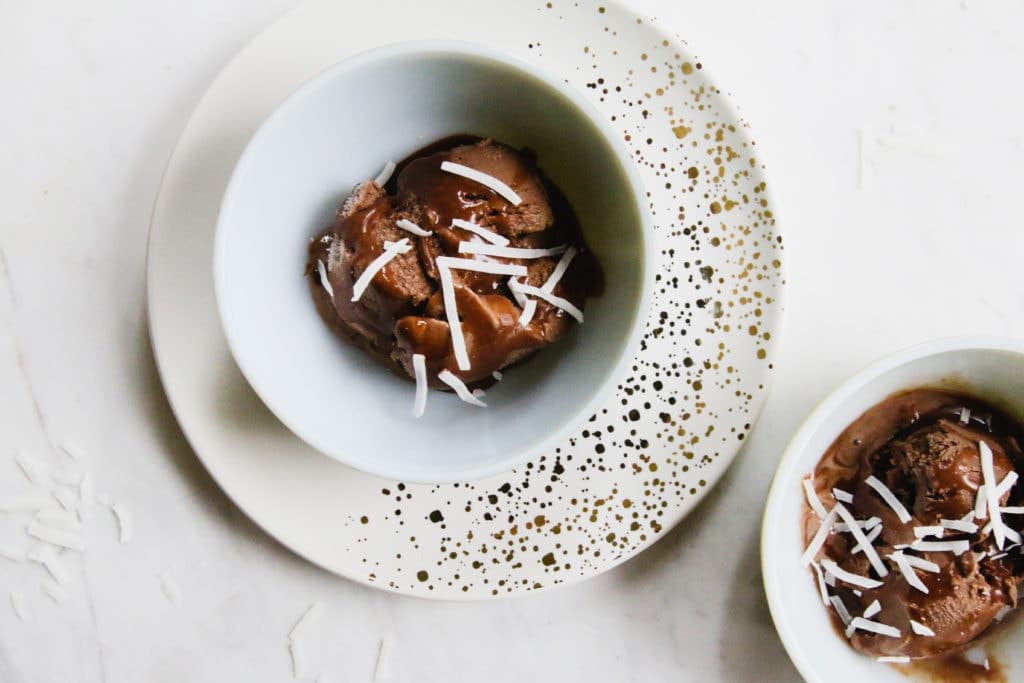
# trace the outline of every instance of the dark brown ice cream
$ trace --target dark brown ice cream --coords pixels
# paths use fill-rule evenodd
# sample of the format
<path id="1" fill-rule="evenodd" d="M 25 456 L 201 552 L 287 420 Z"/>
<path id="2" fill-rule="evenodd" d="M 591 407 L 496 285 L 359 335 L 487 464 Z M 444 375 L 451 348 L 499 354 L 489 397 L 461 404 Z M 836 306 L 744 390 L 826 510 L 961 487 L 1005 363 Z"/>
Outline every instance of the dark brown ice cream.
<path id="1" fill-rule="evenodd" d="M 550 292 L 583 311 L 587 297 L 600 294 L 603 281 L 599 264 L 585 245 L 577 219 L 563 195 L 543 176 L 531 154 L 493 141 L 460 135 L 437 142 L 398 164 L 394 175 L 382 188 L 372 181 L 359 185 L 338 212 L 335 223 L 311 241 L 307 273 L 315 303 L 322 318 L 341 336 L 405 376 L 413 377 L 412 355 L 423 354 L 431 387 L 448 388 L 436 376 L 446 369 L 472 388 L 492 384 L 495 372 L 522 360 L 566 334 L 577 322 L 561 307 L 535 298 L 535 315 L 525 324 L 520 323 L 524 299 L 510 290 L 508 276 L 452 269 L 454 297 L 471 367 L 459 369 L 441 285 L 438 257 L 452 257 L 523 266 L 527 273 L 517 281 L 540 288 L 546 284 L 565 254 L 523 259 L 460 253 L 460 242 L 486 244 L 489 240 L 452 222 L 467 221 L 508 241 L 504 246 L 517 249 L 569 248 L 571 261 Z M 374 261 L 384 253 L 386 244 L 406 239 L 413 248 L 392 258 L 373 278 L 357 301 L 353 301 L 353 285 Z M 522 200 L 517 205 L 485 184 L 442 170 L 442 162 L 451 162 L 479 171 L 508 185 Z M 409 221 L 430 235 L 423 236 L 401 229 L 400 221 Z"/>
<path id="2" fill-rule="evenodd" d="M 928 658 L 958 652 L 994 630 L 1017 605 L 1019 584 L 1024 576 L 1024 567 L 1018 530 L 1024 526 L 1024 518 L 1014 510 L 1024 502 L 1024 486 L 1011 485 L 1023 462 L 1024 427 L 997 409 L 973 397 L 926 388 L 894 395 L 866 412 L 844 431 L 825 453 L 812 475 L 813 489 L 825 512 L 841 503 L 863 527 L 862 531 L 888 573 L 882 577 L 865 552 L 853 552 L 859 541 L 850 531 L 833 529 L 814 558 L 815 572 L 821 569 L 832 615 L 854 648 L 873 657 Z M 1000 548 L 989 507 L 979 504 L 978 488 L 986 483 L 981 449 L 990 449 L 993 481 L 1009 485 L 996 504 L 1005 537 Z M 805 542 L 810 546 L 823 521 L 808 502 L 803 521 Z M 827 570 L 829 560 L 856 577 L 853 583 Z M 866 613 L 871 624 L 847 622 Z M 881 491 L 886 491 L 899 502 L 891 505 Z M 857 585 L 863 579 L 876 586 Z M 872 631 L 880 624 L 884 633 Z M 877 486 L 868 485 L 873 476 Z"/>

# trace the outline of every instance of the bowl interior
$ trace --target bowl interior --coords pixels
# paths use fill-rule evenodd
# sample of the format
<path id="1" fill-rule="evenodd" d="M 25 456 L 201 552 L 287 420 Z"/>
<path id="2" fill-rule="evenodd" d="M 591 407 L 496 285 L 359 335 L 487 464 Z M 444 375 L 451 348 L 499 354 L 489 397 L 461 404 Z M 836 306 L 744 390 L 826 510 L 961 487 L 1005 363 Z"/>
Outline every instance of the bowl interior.
<path id="1" fill-rule="evenodd" d="M 406 44 L 374 51 L 343 62 L 303 86 L 268 119 L 247 147 L 232 177 L 219 218 L 214 267 L 218 302 L 225 331 L 236 361 L 260 397 L 284 423 L 311 445 L 345 463 L 390 478 L 439 483 L 480 477 L 507 469 L 549 447 L 590 416 L 632 354 L 650 284 L 650 247 L 639 185 L 624 150 L 589 116 L 581 99 L 558 81 L 536 74 L 512 60 L 471 45 Z M 605 268 L 607 287 L 603 296 L 588 301 L 585 324 L 563 341 L 516 368 L 488 392 L 489 409 L 472 408 L 451 395 L 431 392 L 423 419 L 410 417 L 414 385 L 377 366 L 360 352 L 337 340 L 315 313 L 303 274 L 309 237 L 331 223 L 337 207 L 356 184 L 376 175 L 387 160 L 399 160 L 433 140 L 457 133 L 471 133 L 536 150 L 540 166 L 567 195 L 579 217 L 588 242 Z"/>
<path id="2" fill-rule="evenodd" d="M 887 360 L 857 376 L 844 385 L 810 416 L 787 450 L 773 484 L 764 521 L 762 554 L 765 585 L 776 626 L 789 654 L 808 681 L 907 681 L 906 677 L 894 669 L 856 653 L 833 629 L 809 570 L 799 564 L 803 546 L 799 523 L 803 494 L 800 480 L 814 469 L 823 453 L 846 427 L 869 408 L 894 392 L 921 387 L 942 387 L 972 393 L 989 400 L 1019 419 L 1024 419 L 1024 344 L 1018 349 L 998 344 L 962 348 L 957 341 L 938 343 L 941 348 L 922 356 L 917 349 Z M 1011 671 L 1024 672 L 1024 653 L 1024 631 L 1018 623 L 999 636 L 993 646 L 1001 662 Z"/>

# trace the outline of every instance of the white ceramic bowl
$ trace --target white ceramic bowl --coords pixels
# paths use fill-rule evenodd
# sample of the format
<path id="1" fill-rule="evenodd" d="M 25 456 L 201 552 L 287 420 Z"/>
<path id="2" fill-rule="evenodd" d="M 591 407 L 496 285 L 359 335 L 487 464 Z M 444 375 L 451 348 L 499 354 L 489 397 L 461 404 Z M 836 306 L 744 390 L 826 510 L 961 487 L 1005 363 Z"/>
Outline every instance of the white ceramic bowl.
<path id="1" fill-rule="evenodd" d="M 1024 419 L 1024 342 L 989 338 L 954 338 L 923 344 L 880 361 L 847 380 L 810 415 L 793 438 L 781 460 L 769 494 L 762 530 L 762 572 L 771 614 L 784 645 L 800 673 L 811 683 L 906 682 L 908 678 L 894 669 L 855 652 L 833 629 L 809 570 L 799 562 L 804 549 L 799 520 L 803 502 L 802 479 L 813 470 L 823 453 L 846 427 L 868 409 L 896 391 L 928 386 L 964 390 L 988 399 L 1019 419 Z M 1012 681 L 1024 677 L 1024 621 L 1003 632 L 992 645 Z"/>
<path id="2" fill-rule="evenodd" d="M 444 483 L 475 479 L 513 468 L 551 448 L 594 413 L 635 354 L 653 285 L 653 235 L 642 187 L 627 150 L 597 112 L 561 79 L 544 73 L 522 61 L 470 43 L 411 42 L 376 49 L 341 62 L 295 91 L 262 125 L 239 160 L 222 203 L 215 244 L 214 277 L 222 323 L 236 362 L 261 399 L 293 432 L 319 450 L 348 465 L 386 478 L 425 483 Z M 585 325 L 526 364 L 512 369 L 488 394 L 489 409 L 473 408 L 447 393 L 431 392 L 423 419 L 410 417 L 414 387 L 334 337 L 316 313 L 303 275 L 308 239 L 331 223 L 337 207 L 356 184 L 375 176 L 387 160 L 398 160 L 438 138 L 468 132 L 536 150 L 540 166 L 568 197 L 579 217 L 587 240 L 605 268 L 607 287 L 603 296 L 587 301 Z"/>

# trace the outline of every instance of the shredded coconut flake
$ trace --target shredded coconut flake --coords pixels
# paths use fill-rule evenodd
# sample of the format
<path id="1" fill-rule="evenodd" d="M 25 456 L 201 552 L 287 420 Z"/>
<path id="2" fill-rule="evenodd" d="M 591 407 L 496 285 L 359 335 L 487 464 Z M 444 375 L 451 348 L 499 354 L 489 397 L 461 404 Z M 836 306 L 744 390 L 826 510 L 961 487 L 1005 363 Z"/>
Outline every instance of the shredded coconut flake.
<path id="1" fill-rule="evenodd" d="M 26 531 L 29 536 L 53 545 L 77 551 L 82 553 L 86 548 L 86 544 L 84 539 L 79 534 L 33 521 L 26 526 Z"/>
<path id="2" fill-rule="evenodd" d="M 851 585 L 867 589 L 873 589 L 881 586 L 882 582 L 844 570 L 833 561 L 828 559 L 824 559 L 821 564 L 825 571 L 832 574 L 839 580 Z"/>
<path id="3" fill-rule="evenodd" d="M 492 372 L 492 377 L 497 381 L 501 381 L 503 378 L 503 373 L 500 371 L 495 370 L 497 371 Z"/>
<path id="4" fill-rule="evenodd" d="M 388 161 L 379 175 L 374 179 L 374 183 L 378 188 L 383 188 L 391 178 L 396 168 L 396 164 L 392 161 Z"/>
<path id="5" fill-rule="evenodd" d="M 880 613 L 881 609 L 880 602 L 876 599 L 865 609 L 862 615 L 864 619 L 869 619 Z"/>
<path id="6" fill-rule="evenodd" d="M 965 406 L 961 408 L 960 417 L 960 422 L 963 424 L 967 424 L 970 422 L 971 414 L 971 410 Z"/>
<path id="7" fill-rule="evenodd" d="M 116 519 L 119 529 L 119 540 L 121 544 L 126 544 L 130 542 L 132 538 L 134 525 L 132 516 L 127 507 L 122 504 L 117 503 L 110 506 Z"/>
<path id="8" fill-rule="evenodd" d="M 27 559 L 42 565 L 50 574 L 56 582 L 62 585 L 66 585 L 70 580 L 70 574 L 65 565 L 61 562 L 51 547 L 42 547 L 26 554 Z"/>
<path id="9" fill-rule="evenodd" d="M 818 495 L 814 487 L 811 476 L 802 480 L 802 484 L 807 502 L 811 508 L 820 519 L 824 519 L 827 513 L 825 508 Z"/>
<path id="10" fill-rule="evenodd" d="M 910 656 L 881 656 L 876 659 L 877 662 L 882 663 L 903 664 L 907 664 L 911 662 Z"/>
<path id="11" fill-rule="evenodd" d="M 940 519 L 940 527 L 954 531 L 972 534 L 977 533 L 979 526 L 969 521 Z"/>
<path id="12" fill-rule="evenodd" d="M 946 528 L 940 525 L 938 526 L 920 526 L 914 528 L 914 534 L 916 538 L 921 539 L 931 536 L 939 538 L 943 538 Z"/>
<path id="13" fill-rule="evenodd" d="M 486 403 L 482 401 L 469 391 L 465 384 L 456 376 L 446 369 L 438 374 L 438 378 L 452 389 L 462 401 L 480 407 L 487 407 Z"/>
<path id="14" fill-rule="evenodd" d="M 970 540 L 928 541 L 919 540 L 910 545 L 910 549 L 922 552 L 951 552 L 956 555 L 960 555 L 970 549 Z"/>
<path id="15" fill-rule="evenodd" d="M 180 591 L 177 585 L 170 576 L 170 569 L 163 572 L 160 576 L 161 591 L 167 600 L 174 605 L 180 603 Z"/>
<path id="16" fill-rule="evenodd" d="M 50 598 L 55 604 L 61 604 L 67 599 L 67 594 L 65 590 L 53 580 L 45 580 L 40 585 L 42 592 Z"/>
<path id="17" fill-rule="evenodd" d="M 383 683 L 390 680 L 390 646 L 389 642 L 386 638 L 382 638 L 380 644 L 374 670 L 373 683 Z"/>
<path id="18" fill-rule="evenodd" d="M 47 484 L 47 478 L 50 471 L 50 466 L 32 457 L 23 451 L 17 454 L 14 459 L 18 466 L 30 483 L 39 486 L 43 486 Z"/>
<path id="19" fill-rule="evenodd" d="M 20 621 L 25 621 L 27 612 L 26 611 L 23 597 L 20 592 L 15 591 L 11 591 L 10 596 L 10 603 L 15 614 Z"/>
<path id="20" fill-rule="evenodd" d="M 838 596 L 831 596 L 829 601 L 835 609 L 837 613 L 844 625 L 848 625 L 853 620 L 845 605 Z"/>
<path id="21" fill-rule="evenodd" d="M 1016 506 L 1010 506 L 1006 507 L 1001 507 L 1000 509 L 1002 514 L 1019 515 L 1024 514 L 1024 507 Z"/>
<path id="22" fill-rule="evenodd" d="M 82 460 L 84 456 L 83 450 L 73 441 L 69 439 L 66 439 L 61 442 L 60 446 L 61 450 L 73 460 L 78 461 Z"/>
<path id="23" fill-rule="evenodd" d="M 1015 485 L 1019 478 L 1019 476 L 1016 471 L 1011 471 L 1002 480 L 995 489 L 996 493 L 995 498 L 997 502 Z"/>
<path id="24" fill-rule="evenodd" d="M 801 560 L 803 566 L 810 565 L 826 540 L 834 525 L 838 512 L 834 509 L 828 513 L 822 521 L 817 531 L 805 550 Z"/>
<path id="25" fill-rule="evenodd" d="M 385 241 L 383 252 L 369 264 L 353 285 L 353 295 L 350 301 L 357 302 L 375 277 L 393 259 L 399 255 L 407 253 L 413 248 L 406 237 L 395 243 Z"/>
<path id="26" fill-rule="evenodd" d="M 905 557 L 902 552 L 898 551 L 888 556 L 897 566 L 909 585 L 919 591 L 928 594 L 929 590 L 922 580 L 917 575 L 913 567 L 907 562 Z"/>
<path id="27" fill-rule="evenodd" d="M 562 256 L 552 273 L 547 280 L 540 288 L 547 292 L 553 292 L 555 288 L 567 271 L 572 261 L 579 252 L 575 247 L 569 247 Z M 519 322 L 520 326 L 526 326 L 530 324 L 536 312 L 536 301 L 531 299 L 525 305 L 520 304 L 523 309 Z"/>
<path id="28" fill-rule="evenodd" d="M 476 242 L 459 242 L 459 252 L 463 253 L 513 259 L 535 259 L 554 256 L 564 253 L 568 249 L 566 245 L 550 248 L 520 248 L 501 246 Z"/>
<path id="29" fill-rule="evenodd" d="M 462 219 L 452 219 L 452 227 L 463 229 L 473 233 L 481 237 L 493 245 L 498 246 L 506 246 L 510 244 L 510 240 L 503 236 L 473 222 Z"/>
<path id="30" fill-rule="evenodd" d="M 911 516 L 903 505 L 886 485 L 873 475 L 865 479 L 865 483 L 873 488 L 890 508 L 894 511 L 901 522 L 905 524 L 911 521 Z"/>
<path id="31" fill-rule="evenodd" d="M 519 206 L 522 202 L 521 198 L 510 186 L 490 175 L 466 166 L 448 161 L 444 161 L 441 165 L 441 170 L 450 173 L 464 177 L 487 187 L 503 197 L 515 206 Z"/>
<path id="32" fill-rule="evenodd" d="M 320 617 L 324 610 L 320 603 L 312 603 L 304 612 L 289 633 L 289 640 L 294 642 L 300 639 L 305 631 L 312 627 Z"/>
<path id="33" fill-rule="evenodd" d="M 424 229 L 407 219 L 400 219 L 395 222 L 397 227 L 418 237 L 427 237 L 433 234 L 433 232 Z"/>
<path id="34" fill-rule="evenodd" d="M 1004 548 L 1006 540 L 1006 529 L 1002 521 L 999 506 L 998 486 L 995 480 L 993 457 L 993 452 L 986 442 L 980 440 L 979 448 L 983 478 L 987 491 L 992 491 L 994 495 L 986 495 L 988 512 L 992 525 L 992 531 L 996 544 L 1000 549 Z"/>
<path id="35" fill-rule="evenodd" d="M 52 490 L 52 495 L 65 510 L 70 511 L 77 511 L 78 507 L 78 500 L 76 495 L 67 489 L 62 487 L 57 487 Z"/>
<path id="36" fill-rule="evenodd" d="M 527 267 L 518 265 L 487 262 L 455 257 L 442 257 L 436 258 L 438 267 L 453 270 L 466 270 L 497 275 L 508 275 L 514 277 L 523 277 L 527 275 Z"/>
<path id="37" fill-rule="evenodd" d="M 847 638 L 851 636 L 855 630 L 861 630 L 895 638 L 900 638 L 900 632 L 897 628 L 884 624 L 859 617 L 854 617 L 846 631 Z"/>
<path id="38" fill-rule="evenodd" d="M 883 530 L 881 526 L 875 526 L 872 530 L 865 535 L 866 540 L 871 544 L 876 540 Z M 853 554 L 857 554 L 863 551 L 863 546 L 858 543 L 851 552 Z"/>
<path id="39" fill-rule="evenodd" d="M 888 571 L 872 544 L 867 539 L 863 531 L 855 526 L 856 521 L 853 516 L 842 503 L 837 503 L 835 507 L 839 515 L 847 524 L 851 526 L 850 532 L 858 542 L 862 548 L 865 555 L 878 575 L 883 578 L 888 575 Z"/>
<path id="40" fill-rule="evenodd" d="M 926 559 L 911 555 L 903 554 L 902 556 L 905 562 L 912 567 L 931 573 L 938 573 L 941 571 L 939 565 Z"/>
<path id="41" fill-rule="evenodd" d="M 334 301 L 334 291 L 329 279 L 325 264 L 321 260 L 317 260 L 317 265 L 318 273 L 320 282 L 323 288 L 329 295 L 332 302 Z"/>
<path id="42" fill-rule="evenodd" d="M 812 566 L 816 575 L 819 592 L 822 602 L 825 607 L 828 607 L 829 603 L 829 597 L 824 575 L 820 567 L 817 563 L 813 563 Z"/>
<path id="43" fill-rule="evenodd" d="M 987 487 L 983 485 L 980 485 L 977 490 L 974 513 L 976 519 L 982 520 L 987 518 Z"/>
<path id="44" fill-rule="evenodd" d="M 836 501 L 848 504 L 852 504 L 854 501 L 853 495 L 846 491 L 836 488 L 832 488 L 832 494 Z"/>
<path id="45" fill-rule="evenodd" d="M 412 415 L 417 418 L 421 417 L 424 412 L 426 404 L 428 387 L 428 380 L 425 362 L 425 356 L 422 354 L 413 354 L 412 358 L 412 362 L 416 384 L 415 398 L 412 411 Z"/>
<path id="46" fill-rule="evenodd" d="M 584 322 L 583 312 L 570 301 L 562 297 L 557 296 L 540 288 L 520 283 L 515 280 L 510 280 L 509 285 L 520 290 L 524 294 L 529 295 L 543 300 L 555 307 L 561 309 L 574 318 L 580 323 Z"/>

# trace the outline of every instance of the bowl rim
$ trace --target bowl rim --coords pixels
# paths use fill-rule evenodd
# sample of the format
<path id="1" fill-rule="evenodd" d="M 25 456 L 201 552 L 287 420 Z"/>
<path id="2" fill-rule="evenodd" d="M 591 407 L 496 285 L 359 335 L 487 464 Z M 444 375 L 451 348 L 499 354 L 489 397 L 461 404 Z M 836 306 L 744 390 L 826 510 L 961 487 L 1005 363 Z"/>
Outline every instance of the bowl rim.
<path id="1" fill-rule="evenodd" d="M 789 552 L 773 542 L 779 533 L 783 503 L 796 468 L 810 441 L 828 418 L 845 404 L 856 392 L 913 361 L 954 351 L 1010 352 L 1024 356 L 1024 341 L 1009 337 L 972 335 L 945 337 L 917 344 L 883 357 L 867 365 L 839 384 L 802 422 L 785 448 L 774 473 L 765 505 L 760 536 L 762 581 L 773 623 L 787 653 L 803 678 L 811 683 L 824 682 L 822 674 L 811 667 L 805 657 L 801 635 L 792 626 L 794 622 L 786 617 L 790 611 L 780 598 L 783 577 L 775 570 L 783 552 Z M 794 486 L 792 495 L 797 495 Z"/>
<path id="2" fill-rule="evenodd" d="M 509 471 L 554 448 L 597 411 L 623 376 L 638 351 L 654 292 L 656 265 L 656 237 L 651 212 L 645 200 L 645 186 L 628 150 L 596 107 L 564 79 L 522 58 L 474 42 L 453 40 L 414 40 L 398 42 L 369 49 L 346 58 L 318 72 L 287 95 L 259 125 L 248 141 L 233 168 L 219 207 L 214 237 L 212 272 L 219 319 L 232 358 L 245 380 L 272 414 L 298 438 L 319 452 L 345 465 L 381 478 L 424 484 L 448 484 L 477 480 Z M 236 332 L 227 322 L 230 318 L 223 291 L 227 239 L 224 225 L 237 198 L 239 179 L 274 122 L 283 117 L 300 100 L 310 95 L 335 78 L 380 61 L 412 54 L 436 54 L 484 60 L 510 68 L 538 81 L 563 98 L 593 125 L 597 133 L 606 143 L 629 187 L 639 224 L 640 260 L 636 265 L 641 271 L 640 298 L 629 323 L 630 331 L 621 350 L 600 386 L 570 417 L 545 437 L 515 454 L 492 463 L 429 476 L 401 471 L 372 463 L 353 462 L 344 450 L 298 428 L 280 409 L 280 402 L 255 380 L 255 371 L 243 361 Z"/>

